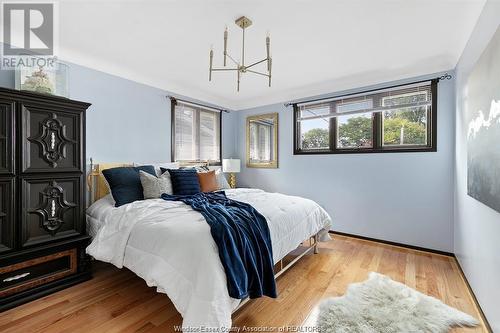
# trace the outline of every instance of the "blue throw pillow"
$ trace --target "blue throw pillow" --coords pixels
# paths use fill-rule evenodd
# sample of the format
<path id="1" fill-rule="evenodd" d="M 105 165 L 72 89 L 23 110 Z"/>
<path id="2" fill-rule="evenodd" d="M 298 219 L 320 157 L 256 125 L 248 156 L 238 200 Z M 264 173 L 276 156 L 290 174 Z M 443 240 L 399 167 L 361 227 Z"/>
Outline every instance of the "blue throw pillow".
<path id="1" fill-rule="evenodd" d="M 170 175 L 174 195 L 190 195 L 202 192 L 201 191 L 197 172 L 194 168 L 186 169 L 169 169 L 161 168 L 162 173 L 168 171 Z"/>
<path id="2" fill-rule="evenodd" d="M 140 180 L 139 171 L 141 170 L 150 174 L 156 176 L 154 168 L 152 165 L 133 167 L 120 167 L 102 170 L 102 172 L 109 185 L 112 195 L 115 201 L 115 208 L 131 202 L 139 200 L 144 200 L 143 193 L 143 188 Z"/>

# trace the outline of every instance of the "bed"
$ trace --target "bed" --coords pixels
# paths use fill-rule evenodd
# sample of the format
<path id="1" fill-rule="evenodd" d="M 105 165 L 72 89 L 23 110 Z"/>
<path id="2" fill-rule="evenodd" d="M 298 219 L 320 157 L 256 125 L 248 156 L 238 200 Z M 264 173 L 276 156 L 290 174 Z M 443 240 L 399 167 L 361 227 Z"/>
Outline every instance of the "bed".
<path id="1" fill-rule="evenodd" d="M 182 202 L 153 199 L 138 201 L 116 208 L 112 196 L 108 193 L 92 204 L 87 210 L 87 220 L 88 230 L 93 239 L 87 250 L 88 254 L 98 260 L 110 263 L 120 268 L 126 267 L 145 280 L 148 286 L 155 286 L 158 292 L 167 294 L 183 318 L 183 327 L 216 327 L 231 328 L 231 314 L 240 306 L 241 300 L 231 298 L 228 294 L 224 269 L 219 258 L 217 247 L 211 236 L 209 227 L 201 214 Z M 318 241 L 327 241 L 331 222 L 329 215 L 315 202 L 299 197 L 267 192 L 257 189 L 226 189 L 227 198 L 249 203 L 266 218 L 270 230 L 274 262 L 278 263 L 289 253 L 297 248 L 303 241 L 315 237 L 311 249 L 315 249 Z"/>

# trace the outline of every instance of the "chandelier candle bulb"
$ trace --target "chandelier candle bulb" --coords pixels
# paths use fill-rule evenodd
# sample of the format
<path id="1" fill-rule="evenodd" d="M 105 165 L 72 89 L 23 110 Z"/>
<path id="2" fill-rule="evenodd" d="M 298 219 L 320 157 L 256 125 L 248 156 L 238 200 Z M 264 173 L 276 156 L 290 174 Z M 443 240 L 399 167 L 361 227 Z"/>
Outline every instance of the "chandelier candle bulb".
<path id="1" fill-rule="evenodd" d="M 268 62 L 269 72 L 268 78 L 269 80 L 269 87 L 271 87 L 271 74 L 272 62 L 272 58 L 269 58 Z"/>
<path id="2" fill-rule="evenodd" d="M 270 39 L 269 34 L 266 38 L 266 49 L 267 57 L 269 60 L 270 54 Z"/>
<path id="3" fill-rule="evenodd" d="M 224 33 L 224 56 L 223 63 L 224 67 L 226 66 L 227 50 L 227 45 L 228 33 L 228 29 L 226 25 Z"/>
<path id="4" fill-rule="evenodd" d="M 213 56 L 213 49 L 211 49 L 210 52 L 210 64 L 209 77 L 209 81 L 211 81 L 212 74 L 212 70 Z"/>
<path id="5" fill-rule="evenodd" d="M 239 69 L 237 72 L 237 92 L 239 92 L 240 88 L 240 80 L 241 72 Z"/>
<path id="6" fill-rule="evenodd" d="M 270 59 L 270 36 L 266 37 L 266 43 L 267 59 L 267 69 L 269 73 L 271 70 Z"/>

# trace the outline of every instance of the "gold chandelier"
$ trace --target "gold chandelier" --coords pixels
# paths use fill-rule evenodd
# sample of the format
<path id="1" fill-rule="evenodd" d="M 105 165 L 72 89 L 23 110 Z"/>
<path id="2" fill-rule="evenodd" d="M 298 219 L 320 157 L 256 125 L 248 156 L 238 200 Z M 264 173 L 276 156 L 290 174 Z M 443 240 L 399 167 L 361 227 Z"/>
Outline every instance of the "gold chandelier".
<path id="1" fill-rule="evenodd" d="M 239 93 L 240 85 L 240 80 L 243 73 L 251 73 L 267 77 L 269 87 L 271 87 L 271 75 L 272 59 L 270 56 L 270 37 L 266 36 L 266 48 L 267 56 L 263 59 L 250 64 L 251 65 L 245 65 L 245 29 L 252 25 L 252 21 L 243 15 L 234 22 L 242 29 L 242 48 L 241 63 L 235 60 L 227 51 L 227 45 L 228 33 L 227 26 L 224 32 L 224 60 L 223 62 L 224 68 L 213 68 L 213 49 L 210 50 L 209 82 L 212 78 L 212 72 L 217 71 L 237 71 L 237 90 Z M 249 69 L 263 62 L 267 62 L 267 73 L 257 71 Z M 234 68 L 226 68 L 226 59 L 228 58 L 237 66 Z"/>

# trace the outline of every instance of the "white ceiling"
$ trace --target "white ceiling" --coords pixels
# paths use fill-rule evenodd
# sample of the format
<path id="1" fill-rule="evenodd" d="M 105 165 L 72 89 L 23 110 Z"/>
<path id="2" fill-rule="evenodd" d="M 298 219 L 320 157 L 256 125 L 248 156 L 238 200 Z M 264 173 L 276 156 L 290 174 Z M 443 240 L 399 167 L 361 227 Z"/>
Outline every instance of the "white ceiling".
<path id="1" fill-rule="evenodd" d="M 167 1 L 60 1 L 60 57 L 66 60 L 153 86 L 236 110 L 256 106 L 431 73 L 454 68 L 484 4 L 484 0 L 316 0 L 265 0 L 200 1 L 173 0 Z M 236 73 L 214 73 L 212 82 L 208 82 L 209 48 L 213 44 L 215 65 L 222 65 L 223 30 L 226 24 L 229 29 L 229 52 L 238 59 L 241 53 L 241 30 L 233 22 L 241 15 L 247 15 L 254 23 L 246 32 L 247 63 L 265 57 L 265 37 L 268 30 L 271 35 L 271 51 L 273 59 L 273 86 L 269 89 L 265 78 L 247 74 L 242 79 L 240 92 L 236 93 Z"/>

